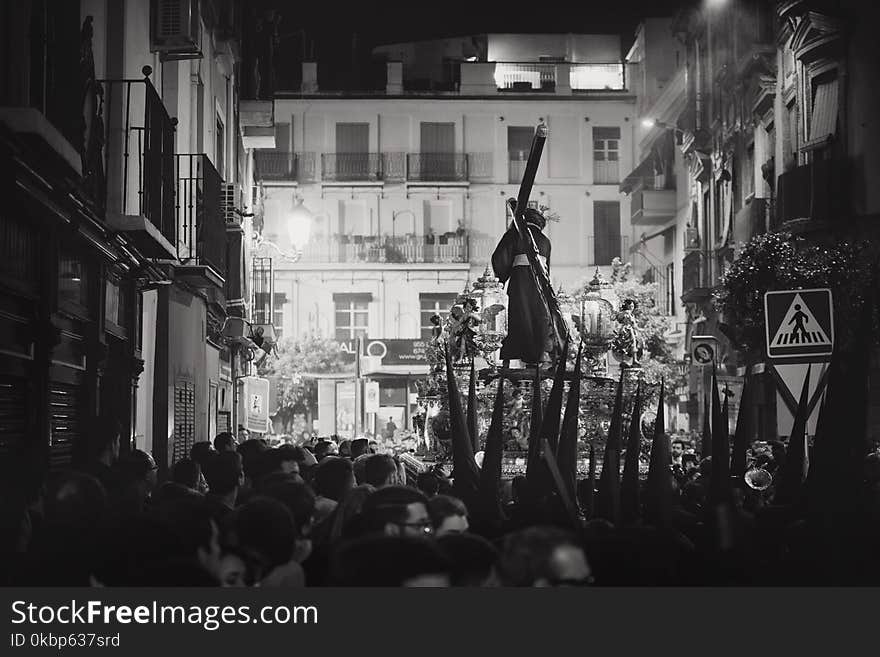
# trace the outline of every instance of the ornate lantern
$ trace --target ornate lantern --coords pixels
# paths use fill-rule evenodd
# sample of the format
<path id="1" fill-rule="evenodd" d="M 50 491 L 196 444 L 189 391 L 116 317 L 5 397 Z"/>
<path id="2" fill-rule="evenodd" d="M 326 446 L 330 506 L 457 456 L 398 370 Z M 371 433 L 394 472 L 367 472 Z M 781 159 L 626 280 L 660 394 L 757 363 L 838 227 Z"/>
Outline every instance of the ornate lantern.
<path id="1" fill-rule="evenodd" d="M 598 376 L 604 376 L 607 372 L 607 360 L 605 355 L 610 347 L 614 332 L 614 307 L 608 299 L 610 287 L 597 269 L 593 278 L 588 287 L 588 291 L 581 301 L 580 318 L 580 331 L 584 346 L 591 362 L 591 374 Z"/>
<path id="2" fill-rule="evenodd" d="M 507 299 L 502 285 L 488 265 L 484 272 L 473 285 L 472 296 L 476 301 L 480 310 L 481 321 L 478 332 L 480 349 L 488 362 L 495 361 L 491 356 L 499 349 L 507 334 L 507 310 L 506 303 Z"/>

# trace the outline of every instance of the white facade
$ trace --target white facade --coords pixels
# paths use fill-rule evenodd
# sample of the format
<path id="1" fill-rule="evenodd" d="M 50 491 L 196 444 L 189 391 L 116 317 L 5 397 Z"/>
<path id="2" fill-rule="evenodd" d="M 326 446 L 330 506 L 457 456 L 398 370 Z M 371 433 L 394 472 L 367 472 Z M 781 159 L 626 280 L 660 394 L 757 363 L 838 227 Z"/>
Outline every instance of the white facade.
<path id="1" fill-rule="evenodd" d="M 569 290 L 593 272 L 594 265 L 610 265 L 609 248 L 625 258 L 630 236 L 628 199 L 620 195 L 617 184 L 632 167 L 634 107 L 630 99 L 592 100 L 588 97 L 541 97 L 530 99 L 460 99 L 453 97 L 387 99 L 310 98 L 276 100 L 276 151 L 304 154 L 313 161 L 316 181 L 271 180 L 263 177 L 263 237 L 288 253 L 296 250 L 288 232 L 290 212 L 297 198 L 316 216 L 300 262 L 273 257 L 276 301 L 283 294 L 286 302 L 274 308 L 284 335 L 335 334 L 333 293 L 370 292 L 369 337 L 416 338 L 420 332 L 419 293 L 460 292 L 468 278 L 476 279 L 489 263 L 491 253 L 507 225 L 505 199 L 516 195 L 527 149 L 510 152 L 511 127 L 531 131 L 543 120 L 550 129 L 531 199 L 550 208 L 561 220 L 548 222 L 546 232 L 552 243 L 551 278 Z M 455 153 L 468 158 L 468 173 L 453 181 L 332 181 L 320 179 L 337 151 L 337 125 L 341 123 L 367 123 L 368 154 L 391 154 L 400 161 L 423 152 L 421 141 L 424 122 L 452 124 Z M 403 239 L 410 235 L 417 251 L 424 235 L 458 232 L 460 236 L 450 237 L 448 253 L 438 246 L 432 262 L 389 263 L 372 261 L 338 250 L 340 235 Z M 595 246 L 595 202 L 619 203 L 618 243 Z M 606 162 L 594 165 L 594 127 L 619 131 L 616 166 Z M 278 256 L 277 249 L 263 247 L 266 256 Z"/>

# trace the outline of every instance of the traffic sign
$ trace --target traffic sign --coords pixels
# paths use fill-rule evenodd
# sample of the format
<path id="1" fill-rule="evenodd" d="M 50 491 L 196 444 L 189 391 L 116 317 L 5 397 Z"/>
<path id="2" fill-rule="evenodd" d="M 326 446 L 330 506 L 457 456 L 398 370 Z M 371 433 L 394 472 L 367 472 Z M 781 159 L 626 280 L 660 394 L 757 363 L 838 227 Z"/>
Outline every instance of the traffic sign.
<path id="1" fill-rule="evenodd" d="M 832 354 L 834 337 L 832 293 L 830 289 L 789 290 L 766 292 L 764 299 L 767 355 L 771 358 L 820 358 Z"/>
<path id="2" fill-rule="evenodd" d="M 691 341 L 691 349 L 692 359 L 695 364 L 702 366 L 706 366 L 710 365 L 716 361 L 717 339 L 713 336 L 692 336 Z"/>

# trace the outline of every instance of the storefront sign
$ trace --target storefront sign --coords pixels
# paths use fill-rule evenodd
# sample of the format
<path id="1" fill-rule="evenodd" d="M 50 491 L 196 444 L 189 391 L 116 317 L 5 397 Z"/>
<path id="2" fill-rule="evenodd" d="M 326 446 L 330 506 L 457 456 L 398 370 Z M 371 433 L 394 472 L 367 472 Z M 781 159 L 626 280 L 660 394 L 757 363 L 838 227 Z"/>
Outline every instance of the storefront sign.
<path id="1" fill-rule="evenodd" d="M 396 365 L 424 365 L 427 361 L 425 353 L 427 345 L 427 341 L 420 339 L 381 339 L 365 338 L 364 343 L 364 356 L 370 356 L 380 359 L 383 366 Z M 357 340 L 348 340 L 340 343 L 340 349 L 346 362 L 353 362 L 357 351 Z"/>

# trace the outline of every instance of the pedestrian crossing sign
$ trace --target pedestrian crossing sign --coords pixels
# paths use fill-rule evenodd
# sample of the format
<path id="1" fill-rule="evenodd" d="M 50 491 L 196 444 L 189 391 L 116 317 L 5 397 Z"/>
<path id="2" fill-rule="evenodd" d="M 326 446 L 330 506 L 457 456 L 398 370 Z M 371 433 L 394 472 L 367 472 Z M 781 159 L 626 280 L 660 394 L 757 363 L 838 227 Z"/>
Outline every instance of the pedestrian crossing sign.
<path id="1" fill-rule="evenodd" d="M 832 294 L 830 289 L 809 289 L 807 290 L 791 290 L 767 292 L 764 296 L 765 308 L 766 344 L 768 358 L 815 358 L 832 355 L 834 335 Z"/>

